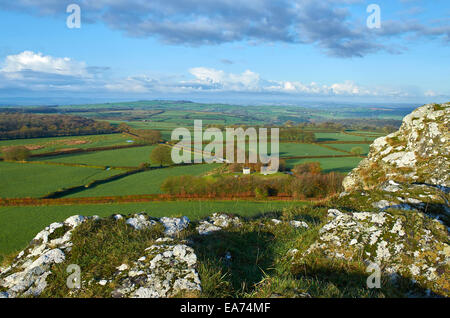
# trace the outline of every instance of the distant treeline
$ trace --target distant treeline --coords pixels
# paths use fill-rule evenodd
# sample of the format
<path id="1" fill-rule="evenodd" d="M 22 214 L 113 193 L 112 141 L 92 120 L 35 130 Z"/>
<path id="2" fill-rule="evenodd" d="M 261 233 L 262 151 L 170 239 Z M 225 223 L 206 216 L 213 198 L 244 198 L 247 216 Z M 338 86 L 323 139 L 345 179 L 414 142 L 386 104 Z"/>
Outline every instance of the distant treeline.
<path id="1" fill-rule="evenodd" d="M 281 129 L 280 130 L 280 141 L 288 141 L 304 143 L 312 143 L 316 141 L 315 133 L 311 132 L 305 132 L 303 129 L 299 128 L 283 128 Z"/>
<path id="2" fill-rule="evenodd" d="M 78 116 L 74 116 L 53 114 L 47 114 L 13 113 L 0 113 L 0 139 L 8 139 L 31 138 L 65 136 L 72 136 L 96 134 L 105 134 L 118 132 L 118 129 L 106 122 L 102 122 Z"/>

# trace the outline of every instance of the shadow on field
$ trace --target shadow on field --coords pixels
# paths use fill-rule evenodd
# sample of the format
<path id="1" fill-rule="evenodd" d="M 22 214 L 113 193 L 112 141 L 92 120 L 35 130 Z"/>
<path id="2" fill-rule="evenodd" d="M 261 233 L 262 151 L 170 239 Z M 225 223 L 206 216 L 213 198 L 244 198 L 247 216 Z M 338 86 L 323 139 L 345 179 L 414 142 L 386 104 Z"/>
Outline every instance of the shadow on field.
<path id="1" fill-rule="evenodd" d="M 257 231 L 242 233 L 238 232 L 218 231 L 205 236 L 198 235 L 194 235 L 188 238 L 196 243 L 193 245 L 198 258 L 205 264 L 209 264 L 213 271 L 222 273 L 227 276 L 226 280 L 231 283 L 231 293 L 240 292 L 246 292 L 256 284 L 262 280 L 265 272 L 273 265 L 274 259 L 273 251 L 270 246 L 274 239 L 274 235 L 264 231 Z M 210 279 L 207 277 L 202 277 L 202 283 L 204 279 Z"/>
<path id="2" fill-rule="evenodd" d="M 386 275 L 382 275 L 380 282 L 380 288 L 368 288 L 367 283 L 369 276 L 373 273 L 366 273 L 364 269 L 358 268 L 349 263 L 344 264 L 342 261 L 333 261 L 329 259 L 325 260 L 319 258 L 306 265 L 304 264 L 292 267 L 291 272 L 295 275 L 297 279 L 311 281 L 308 291 L 313 297 L 362 297 L 385 297 L 394 298 L 398 297 L 405 298 L 440 298 L 444 296 L 432 292 L 413 283 L 410 278 L 397 275 L 394 280 L 391 276 Z M 374 282 L 373 277 L 370 281 Z"/>

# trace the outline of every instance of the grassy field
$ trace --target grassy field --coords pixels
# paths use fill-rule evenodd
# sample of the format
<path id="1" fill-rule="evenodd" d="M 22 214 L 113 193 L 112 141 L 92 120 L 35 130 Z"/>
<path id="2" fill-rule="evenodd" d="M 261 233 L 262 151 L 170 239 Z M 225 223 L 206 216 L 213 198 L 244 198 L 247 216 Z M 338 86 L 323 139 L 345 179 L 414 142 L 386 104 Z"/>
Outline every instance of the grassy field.
<path id="1" fill-rule="evenodd" d="M 31 150 L 32 154 L 36 154 L 61 150 L 65 149 L 82 148 L 80 149 L 111 146 L 120 145 L 129 145 L 128 140 L 131 140 L 130 136 L 122 134 L 106 134 L 104 135 L 72 136 L 68 137 L 61 137 L 39 138 L 25 139 L 3 140 L 0 141 L 0 155 L 1 153 L 1 148 L 11 146 L 26 146 Z"/>
<path id="2" fill-rule="evenodd" d="M 330 133 L 326 133 L 318 132 L 320 133 L 315 133 L 316 139 L 318 142 L 335 141 L 365 141 L 365 140 L 369 141 L 373 141 L 377 137 L 370 137 L 370 135 L 366 136 L 367 137 L 361 136 L 357 136 L 353 135 L 345 134 L 341 132 Z"/>
<path id="3" fill-rule="evenodd" d="M 76 163 L 92 165 L 117 166 L 135 167 L 142 163 L 146 162 L 149 163 L 150 161 L 149 157 L 151 152 L 155 146 L 145 146 L 143 147 L 137 147 L 102 151 L 87 153 L 75 154 L 59 155 L 61 156 L 44 157 L 37 159 L 40 161 L 59 162 L 66 163 Z"/>
<path id="4" fill-rule="evenodd" d="M 308 162 L 319 162 L 323 171 L 326 172 L 337 171 L 335 172 L 348 173 L 359 164 L 358 163 L 364 158 L 356 157 L 345 157 L 343 158 L 328 158 L 306 159 L 295 159 L 287 160 L 286 165 L 291 168 L 296 165 Z"/>
<path id="5" fill-rule="evenodd" d="M 318 145 L 310 144 L 288 143 L 280 143 L 280 158 L 286 157 L 303 156 L 313 156 L 334 155 L 342 155 L 343 153 L 326 148 Z"/>
<path id="6" fill-rule="evenodd" d="M 149 215 L 156 217 L 169 216 L 187 216 L 192 220 L 197 220 L 215 212 L 222 212 L 233 213 L 248 217 L 254 216 L 266 212 L 279 212 L 284 208 L 303 205 L 308 203 L 296 202 L 265 202 L 261 201 L 257 202 L 243 201 L 189 201 L 175 202 L 163 202 L 116 204 L 92 205 L 53 206 L 31 207 L 6 207 L 0 208 L 0 260 L 5 255 L 23 249 L 36 234 L 44 228 L 53 222 L 60 222 L 73 215 L 80 214 L 86 216 L 98 215 L 103 217 L 115 214 L 127 214 L 145 212 Z"/>
<path id="7" fill-rule="evenodd" d="M 28 164 L 5 162 L 0 162 L 0 180 L 3 180 L 0 184 L 0 197 L 5 198 L 10 198 L 39 197 L 62 188 L 86 184 L 93 180 L 102 179 L 120 173 L 118 170 L 109 170 L 109 171 L 91 168 L 59 166 L 40 164 Z"/>
<path id="8" fill-rule="evenodd" d="M 139 195 L 140 194 L 158 194 L 162 193 L 160 187 L 164 180 L 170 176 L 191 175 L 201 175 L 218 167 L 218 164 L 201 164 L 203 165 L 184 166 L 167 168 L 149 171 L 132 175 L 119 180 L 104 184 L 67 196 L 68 197 L 85 197 L 108 196 Z"/>
<path id="9" fill-rule="evenodd" d="M 334 148 L 340 149 L 345 151 L 350 152 L 352 148 L 357 147 L 361 147 L 363 150 L 362 155 L 366 155 L 368 154 L 370 145 L 368 144 L 330 144 L 327 146 L 330 146 Z"/>

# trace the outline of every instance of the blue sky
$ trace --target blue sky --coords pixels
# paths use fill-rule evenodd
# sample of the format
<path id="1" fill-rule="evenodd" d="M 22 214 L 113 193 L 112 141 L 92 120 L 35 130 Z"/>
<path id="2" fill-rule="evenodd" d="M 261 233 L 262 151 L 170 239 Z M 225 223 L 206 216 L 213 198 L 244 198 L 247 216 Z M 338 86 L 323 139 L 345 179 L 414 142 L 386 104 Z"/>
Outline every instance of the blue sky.
<path id="1" fill-rule="evenodd" d="M 446 0 L 396 0 L 392 1 L 336 0 L 315 1 L 311 0 L 251 0 L 243 1 L 221 0 L 96 0 L 47 0 L 43 1 L 23 0 L 8 1 L 0 0 L 0 103 L 13 102 L 25 98 L 29 100 L 78 102 L 85 99 L 122 100 L 161 98 L 226 101 L 233 98 L 244 103 L 248 100 L 293 101 L 311 100 L 385 102 L 437 102 L 450 100 L 450 2 Z M 81 7 L 81 29 L 69 29 L 66 25 L 66 6 L 73 2 Z M 367 6 L 373 3 L 381 8 L 381 29 L 367 28 Z"/>

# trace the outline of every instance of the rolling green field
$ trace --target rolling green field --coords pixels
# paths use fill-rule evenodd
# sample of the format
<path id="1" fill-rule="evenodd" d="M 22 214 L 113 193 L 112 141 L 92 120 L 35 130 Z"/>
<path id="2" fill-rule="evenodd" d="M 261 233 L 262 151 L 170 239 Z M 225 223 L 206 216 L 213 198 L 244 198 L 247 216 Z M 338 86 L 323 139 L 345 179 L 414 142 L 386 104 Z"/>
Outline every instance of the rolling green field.
<path id="1" fill-rule="evenodd" d="M 368 154 L 370 145 L 368 144 L 330 144 L 327 146 L 330 146 L 334 148 L 340 149 L 345 151 L 350 152 L 352 148 L 357 147 L 361 147 L 363 150 L 362 155 L 366 155 Z"/>
<path id="2" fill-rule="evenodd" d="M 86 184 L 93 180 L 102 179 L 120 173 L 118 170 L 104 170 L 91 168 L 60 166 L 40 164 L 28 164 L 5 162 L 0 162 L 0 180 L 3 180 L 0 184 L 0 197 L 5 198 L 21 198 L 30 197 L 37 198 L 59 189 Z"/>
<path id="3" fill-rule="evenodd" d="M 359 164 L 358 163 L 364 158 L 356 157 L 345 157 L 341 158 L 325 158 L 303 159 L 295 159 L 287 160 L 286 165 L 290 168 L 298 164 L 310 162 L 319 162 L 321 166 L 323 172 L 329 172 L 334 171 L 344 173 L 348 173 Z"/>
<path id="4" fill-rule="evenodd" d="M 343 153 L 313 144 L 286 143 L 280 143 L 280 158 L 286 157 L 307 156 L 313 156 L 334 155 L 342 155 Z"/>
<path id="5" fill-rule="evenodd" d="M 73 194 L 65 196 L 74 198 L 85 197 L 110 196 L 137 195 L 144 194 L 161 194 L 162 192 L 160 188 L 164 180 L 170 176 L 191 175 L 202 175 L 218 167 L 218 164 L 203 164 L 199 165 L 173 167 L 148 171 L 132 175 L 119 180 L 104 184 Z"/>
<path id="6" fill-rule="evenodd" d="M 151 216 L 157 217 L 168 216 L 176 217 L 187 216 L 192 220 L 197 220 L 207 216 L 215 212 L 224 212 L 238 214 L 245 217 L 250 217 L 255 216 L 261 213 L 274 212 L 279 212 L 284 208 L 308 204 L 301 202 L 269 202 L 261 201 L 257 202 L 243 201 L 181 201 L 177 202 L 161 202 L 139 203 L 115 204 L 85 205 L 55 206 L 21 207 L 6 207 L 0 208 L 0 261 L 3 256 L 23 249 L 36 234 L 44 228 L 53 222 L 61 222 L 70 216 L 78 214 L 86 216 L 98 215 L 103 217 L 115 214 L 128 214 L 144 212 Z"/>
<path id="7" fill-rule="evenodd" d="M 329 133 L 317 132 L 319 133 L 315 133 L 317 141 L 319 142 L 334 141 L 365 141 L 365 140 L 369 141 L 373 141 L 377 137 L 370 137 L 370 135 L 366 136 L 367 137 L 361 136 L 357 136 L 353 135 L 345 134 L 341 132 Z"/>
<path id="8" fill-rule="evenodd" d="M 44 157 L 37 159 L 40 161 L 70 163 L 75 163 L 93 165 L 113 166 L 130 167 L 136 167 L 143 162 L 150 163 L 149 157 L 151 152 L 156 146 L 145 146 L 141 147 L 136 147 L 103 151 L 75 154 L 71 154 L 48 157 Z"/>
<path id="9" fill-rule="evenodd" d="M 32 154 L 36 154 L 56 151 L 65 149 L 82 148 L 80 149 L 90 148 L 123 145 L 128 145 L 127 140 L 131 140 L 130 136 L 122 134 L 107 134 L 103 135 L 74 136 L 66 137 L 35 138 L 27 139 L 0 140 L 0 155 L 2 147 L 15 146 L 25 146 L 30 148 Z"/>

